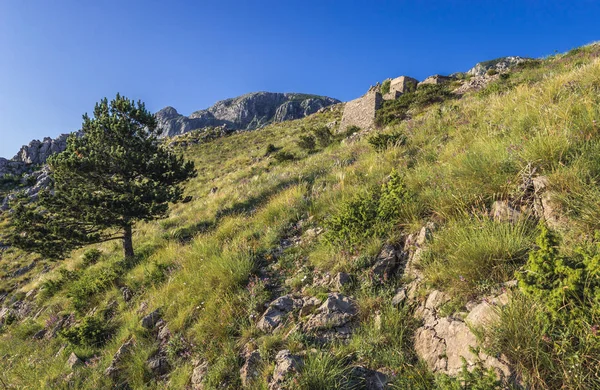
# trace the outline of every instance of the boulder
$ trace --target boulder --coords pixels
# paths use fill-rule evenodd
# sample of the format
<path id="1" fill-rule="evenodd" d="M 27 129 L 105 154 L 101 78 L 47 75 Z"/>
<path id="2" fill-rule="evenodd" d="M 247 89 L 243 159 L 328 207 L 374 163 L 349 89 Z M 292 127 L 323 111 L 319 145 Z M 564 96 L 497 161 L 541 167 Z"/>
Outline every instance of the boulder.
<path id="1" fill-rule="evenodd" d="M 342 289 L 342 287 L 343 287 L 347 285 L 351 282 L 351 279 L 349 275 L 343 272 L 340 272 L 336 274 L 336 275 L 333 279 L 332 283 L 334 288 L 338 290 L 338 291 Z"/>

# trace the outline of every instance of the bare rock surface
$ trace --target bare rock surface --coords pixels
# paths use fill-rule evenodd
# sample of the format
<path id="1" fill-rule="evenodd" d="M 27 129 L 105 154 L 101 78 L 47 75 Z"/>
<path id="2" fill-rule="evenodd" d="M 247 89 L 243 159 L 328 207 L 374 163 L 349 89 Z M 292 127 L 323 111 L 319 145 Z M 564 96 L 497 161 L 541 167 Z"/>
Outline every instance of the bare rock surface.
<path id="1" fill-rule="evenodd" d="M 269 390 L 277 390 L 292 389 L 289 387 L 285 386 L 286 379 L 293 375 L 298 374 L 302 365 L 301 357 L 291 354 L 289 350 L 282 350 L 277 353 L 275 360 L 275 368 L 271 379 L 269 383 Z"/>

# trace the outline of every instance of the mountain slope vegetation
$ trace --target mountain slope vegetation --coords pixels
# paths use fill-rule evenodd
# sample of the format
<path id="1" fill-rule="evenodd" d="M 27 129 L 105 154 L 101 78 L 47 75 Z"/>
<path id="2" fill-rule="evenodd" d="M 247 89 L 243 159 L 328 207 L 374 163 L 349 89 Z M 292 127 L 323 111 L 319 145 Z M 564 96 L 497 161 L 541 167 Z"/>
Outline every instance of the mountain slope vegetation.
<path id="1" fill-rule="evenodd" d="M 299 120 L 273 124 L 257 130 L 196 142 L 192 132 L 174 146 L 196 165 L 199 174 L 185 187 L 191 201 L 174 205 L 167 219 L 140 224 L 134 235 L 137 257 L 124 260 L 119 243 L 105 243 L 80 250 L 60 263 L 8 248 L 0 253 L 0 292 L 3 296 L 0 335 L 1 384 L 6 388 L 230 388 L 294 388 L 305 389 L 372 388 L 377 378 L 384 377 L 390 389 L 492 389 L 497 388 L 600 389 L 600 252 L 598 239 L 600 201 L 600 45 L 589 45 L 566 53 L 522 64 L 477 91 L 412 108 L 401 105 L 403 117 L 378 130 L 336 129 L 343 111 L 341 104 Z M 450 297 L 442 310 L 446 316 L 459 316 L 468 303 L 506 287 L 514 279 L 519 283 L 509 291 L 509 303 L 497 309 L 497 318 L 476 331 L 486 354 L 506 357 L 515 372 L 503 382 L 482 366 L 459 373 L 456 379 L 432 370 L 414 349 L 414 333 L 422 324 L 413 309 L 436 289 Z M 394 306 L 391 299 L 412 280 L 401 268 L 382 272 L 377 267 L 387 247 L 403 248 L 408 236 L 433 225 L 417 269 L 423 279 L 411 302 Z M 546 183 L 543 213 L 536 214 L 532 180 Z M 492 218 L 490 211 L 499 203 L 509 205 L 511 218 Z M 280 376 L 283 361 L 292 368 Z M 6 212 L 0 229 L 10 223 Z M 265 310 L 275 314 L 265 323 Z"/>

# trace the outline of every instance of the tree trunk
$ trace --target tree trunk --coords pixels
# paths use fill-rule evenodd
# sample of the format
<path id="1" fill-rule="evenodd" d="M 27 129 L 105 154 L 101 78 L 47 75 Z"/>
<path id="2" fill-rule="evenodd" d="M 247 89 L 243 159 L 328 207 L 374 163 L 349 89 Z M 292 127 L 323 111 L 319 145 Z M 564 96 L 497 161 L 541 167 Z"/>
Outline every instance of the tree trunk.
<path id="1" fill-rule="evenodd" d="M 127 225 L 124 229 L 123 244 L 124 255 L 126 259 L 134 257 L 134 252 L 132 240 L 132 229 L 131 225 Z"/>

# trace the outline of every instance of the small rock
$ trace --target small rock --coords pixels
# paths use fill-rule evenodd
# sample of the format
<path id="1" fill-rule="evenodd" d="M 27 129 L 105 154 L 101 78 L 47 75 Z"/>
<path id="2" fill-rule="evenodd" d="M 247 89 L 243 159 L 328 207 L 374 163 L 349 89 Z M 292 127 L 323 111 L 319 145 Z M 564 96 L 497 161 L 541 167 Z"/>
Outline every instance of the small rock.
<path id="1" fill-rule="evenodd" d="M 167 342 L 171 335 L 171 333 L 167 325 L 165 323 L 160 329 L 160 330 L 157 337 L 160 342 L 162 343 Z"/>
<path id="2" fill-rule="evenodd" d="M 400 288 L 392 299 L 392 305 L 394 306 L 398 306 L 402 304 L 406 299 L 407 295 L 406 294 L 406 289 L 404 288 Z"/>
<path id="3" fill-rule="evenodd" d="M 324 303 L 320 306 L 316 312 L 307 322 L 305 326 L 306 330 L 311 331 L 323 329 L 328 329 L 343 326 L 352 320 L 358 312 L 358 309 L 354 303 L 347 297 L 338 293 L 330 293 Z"/>
<path id="4" fill-rule="evenodd" d="M 290 375 L 298 372 L 302 364 L 300 357 L 291 354 L 289 350 L 283 350 L 278 352 L 275 361 L 276 363 L 272 378 L 269 384 L 269 390 L 280 390 L 283 388 L 281 386 Z"/>
<path id="5" fill-rule="evenodd" d="M 245 356 L 245 362 L 240 371 L 240 375 L 243 387 L 248 387 L 254 379 L 260 375 L 259 366 L 261 361 L 261 357 L 259 351 L 255 350 L 256 351 L 249 351 Z"/>
<path id="6" fill-rule="evenodd" d="M 340 273 L 337 273 L 333 280 L 333 284 L 334 286 L 337 290 L 341 290 L 343 286 L 344 286 L 348 285 L 351 281 L 351 279 L 349 275 L 343 272 L 338 272 Z"/>
<path id="7" fill-rule="evenodd" d="M 125 286 L 121 288 L 121 290 L 122 296 L 125 302 L 129 302 L 132 298 L 133 297 L 133 293 L 129 287 Z"/>
<path id="8" fill-rule="evenodd" d="M 149 314 L 142 318 L 141 322 L 141 326 L 146 329 L 152 329 L 160 319 L 161 317 L 160 310 L 158 309 Z"/>
<path id="9" fill-rule="evenodd" d="M 68 366 L 71 368 L 75 368 L 75 367 L 83 364 L 82 360 L 73 352 L 72 352 L 69 357 L 67 361 Z"/>
<path id="10" fill-rule="evenodd" d="M 170 366 L 165 356 L 158 356 L 148 360 L 147 364 L 150 371 L 152 371 L 155 375 L 160 376 L 165 374 L 170 370 Z"/>
<path id="11" fill-rule="evenodd" d="M 280 297 L 270 303 L 267 309 L 257 324 L 258 329 L 264 332 L 273 332 L 282 322 L 287 315 L 294 310 L 302 307 L 303 303 L 301 299 L 294 298 L 290 295 L 287 295 Z"/>
<path id="12" fill-rule="evenodd" d="M 308 297 L 303 300 L 303 305 L 299 313 L 300 317 L 304 317 L 305 316 L 313 313 L 316 308 L 320 305 L 321 305 L 321 301 L 318 298 L 314 297 Z"/>
<path id="13" fill-rule="evenodd" d="M 192 373 L 191 382 L 192 386 L 192 390 L 203 390 L 204 388 L 203 383 L 203 379 L 206 374 L 208 370 L 208 363 L 204 361 L 196 365 Z"/>
<path id="14" fill-rule="evenodd" d="M 494 220 L 502 222 L 516 222 L 519 220 L 521 213 L 517 210 L 511 207 L 508 203 L 508 201 L 496 201 L 492 204 L 491 211 L 491 215 Z"/>
<path id="15" fill-rule="evenodd" d="M 105 371 L 105 375 L 114 380 L 118 375 L 120 371 L 118 366 L 125 357 L 131 350 L 135 344 L 134 338 L 130 338 L 130 339 L 121 345 L 113 357 L 113 359 L 109 367 Z"/>
<path id="16" fill-rule="evenodd" d="M 46 329 L 41 329 L 40 331 L 36 332 L 33 336 L 33 338 L 38 340 L 43 339 L 46 334 Z"/>
<path id="17" fill-rule="evenodd" d="M 389 281 L 400 264 L 400 259 L 404 257 L 404 253 L 395 249 L 392 245 L 386 244 L 382 249 L 374 265 L 371 269 L 371 272 L 374 278 L 383 282 Z"/>

